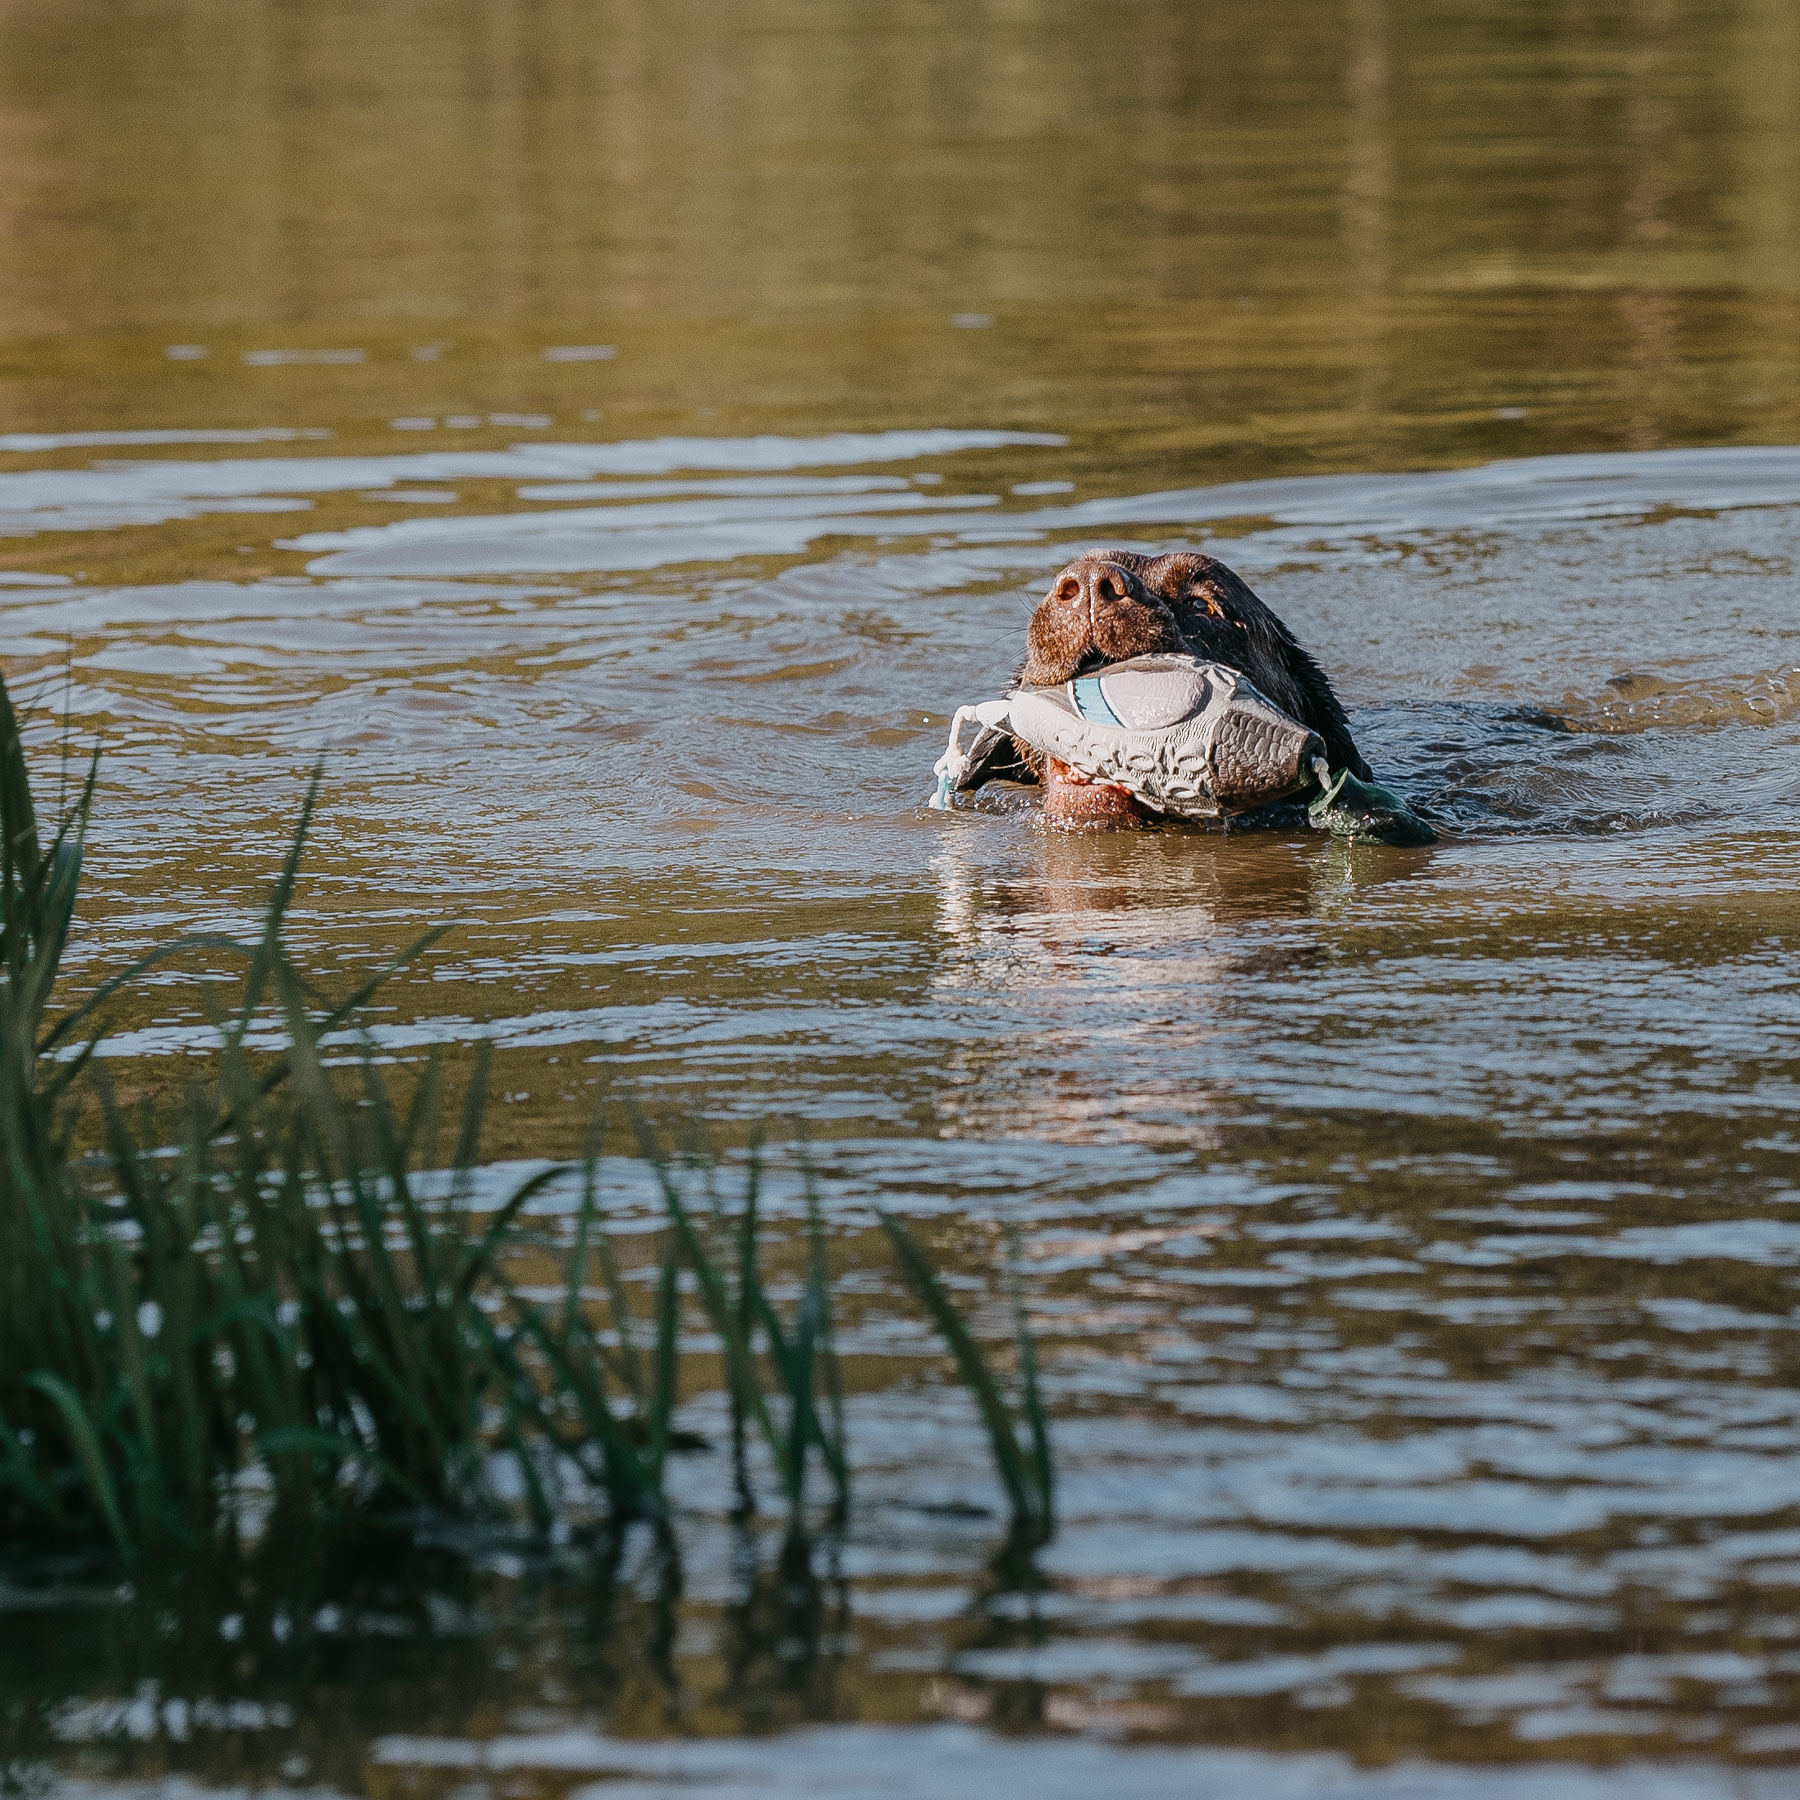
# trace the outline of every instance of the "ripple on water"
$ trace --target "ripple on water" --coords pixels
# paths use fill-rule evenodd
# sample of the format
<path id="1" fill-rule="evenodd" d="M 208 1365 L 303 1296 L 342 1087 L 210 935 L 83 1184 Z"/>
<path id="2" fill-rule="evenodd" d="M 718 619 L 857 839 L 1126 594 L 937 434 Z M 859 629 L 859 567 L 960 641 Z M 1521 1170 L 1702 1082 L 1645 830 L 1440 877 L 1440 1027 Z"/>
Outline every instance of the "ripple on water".
<path id="1" fill-rule="evenodd" d="M 1627 1774 L 1544 1764 L 1533 1793 L 1727 1792 L 1691 1747 L 1779 1756 L 1800 1694 L 1800 1403 L 1795 1400 L 1800 994 L 1796 929 L 1800 450 L 1552 458 L 1435 475 L 1330 477 L 1126 496 L 1057 492 L 1058 438 L 922 432 L 822 439 L 671 440 L 371 458 L 237 455 L 0 474 L 6 530 L 148 528 L 222 510 L 409 501 L 398 483 L 509 483 L 479 510 L 320 527 L 289 575 L 125 586 L 9 584 L 0 619 L 9 677 L 109 738 L 90 923 L 71 956 L 89 974 L 188 925 L 245 929 L 317 749 L 331 772 L 296 941 L 354 964 L 450 911 L 464 916 L 371 1032 L 385 1057 L 488 1039 L 508 1094 L 480 1191 L 497 1196 L 579 1132 L 600 1070 L 736 1140 L 764 1112 L 802 1115 L 849 1268 L 844 1335 L 866 1520 L 848 1551 L 862 1667 L 900 1714 L 999 1717 L 1026 1693 L 1042 1718 L 1157 1737 L 1363 1747 L 1368 1720 L 1437 1756 L 1655 1755 Z M 996 691 L 1016 661 L 1028 600 L 1076 544 L 1200 542 L 1244 569 L 1339 679 L 1373 762 L 1448 827 L 1432 852 L 1345 851 L 1285 833 L 1055 839 L 1018 810 L 933 817 L 920 804 L 951 706 Z M 984 1588 L 991 1486 L 980 1434 L 880 1270 L 869 1207 L 879 1200 L 985 1266 L 995 1223 L 1017 1224 L 1060 1429 L 1065 1523 L 1038 1596 Z M 1056 1747 L 1011 1745 L 1000 1790 L 1130 1778 L 1133 1792 L 1191 1791 L 1196 1772 L 1297 1793 L 1408 1792 L 1337 1759 Z M 585 1745 L 556 1767 L 640 1782 L 729 1768 L 743 1792 L 790 1791 L 794 1769 L 880 1768 L 867 1739 L 821 1732 L 764 1767 L 756 1749 Z M 152 987 L 101 1048 L 115 1064 L 203 1050 L 207 1017 L 175 983 Z M 904 1739 L 917 1793 L 966 1791 L 991 1739 L 950 1725 Z M 738 1579 L 723 1538 L 697 1533 L 686 1604 L 713 1620 Z M 656 1202 L 640 1168 L 618 1158 L 604 1172 L 621 1227 L 644 1228 Z M 394 1765 L 500 1754 L 437 1739 L 383 1750 Z M 1482 1773 L 1430 1770 L 1418 1792 L 1506 1791 Z M 722 1517 L 729 1483 L 697 1458 L 696 1507 Z M 772 1174 L 771 1217 L 800 1217 L 795 1170 Z M 567 1183 L 537 1201 L 549 1224 L 575 1204 Z"/>

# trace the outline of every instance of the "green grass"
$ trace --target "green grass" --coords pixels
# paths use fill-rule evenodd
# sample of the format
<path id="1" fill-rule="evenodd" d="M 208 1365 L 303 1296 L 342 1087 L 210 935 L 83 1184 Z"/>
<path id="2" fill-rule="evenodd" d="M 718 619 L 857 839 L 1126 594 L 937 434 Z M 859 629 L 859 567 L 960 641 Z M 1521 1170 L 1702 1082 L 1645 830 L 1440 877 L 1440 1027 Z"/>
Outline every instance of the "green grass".
<path id="1" fill-rule="evenodd" d="M 732 1415 L 740 1506 L 754 1508 L 747 1444 L 761 1441 L 796 1531 L 812 1519 L 816 1468 L 828 1524 L 847 1520 L 852 1496 L 827 1240 L 809 1167 L 805 1279 L 786 1318 L 762 1278 L 759 1147 L 752 1144 L 741 1201 L 729 1211 L 712 1194 L 708 1159 L 673 1158 L 647 1120 L 633 1118 L 665 1210 L 651 1318 L 638 1321 L 599 1203 L 597 1139 L 582 1160 L 547 1168 L 480 1210 L 473 1203 L 490 1058 L 477 1051 L 451 1109 L 444 1063 L 432 1059 L 400 1100 L 374 1057 L 325 1052 L 325 1035 L 354 1027 L 383 981 L 430 945 L 432 931 L 347 995 L 326 994 L 289 955 L 283 933 L 314 806 L 316 775 L 255 944 L 194 935 L 158 949 L 59 1018 L 50 1006 L 79 891 L 94 771 L 51 834 L 39 829 L 17 719 L 0 683 L 0 1552 L 11 1558 L 77 1553 L 131 1567 L 176 1553 L 238 1560 L 272 1546 L 324 1549 L 347 1531 L 473 1528 L 548 1542 L 641 1519 L 666 1527 L 685 1311 L 696 1305 L 717 1344 Z M 171 1110 L 121 1106 L 94 1049 L 107 1002 L 151 965 L 199 953 L 242 969 L 236 1003 L 218 1015 L 219 1047 Z M 1030 1342 L 1019 1316 L 1023 1435 L 978 1344 L 910 1233 L 883 1217 L 901 1272 L 942 1335 L 986 1423 L 1018 1537 L 1041 1543 L 1053 1521 L 1050 1451 Z M 561 1178 L 581 1187 L 557 1305 L 530 1300 L 512 1277 L 521 1257 L 545 1247 L 527 1217 L 532 1198 Z M 277 1014 L 287 1049 L 252 1053 L 251 1025 Z M 76 1154 L 78 1129 L 101 1150 Z"/>
<path id="2" fill-rule="evenodd" d="M 792 1523 L 804 1520 L 811 1453 L 816 1449 L 831 1489 L 830 1518 L 840 1524 L 850 1509 L 850 1479 L 844 1433 L 842 1379 L 834 1342 L 823 1224 L 809 1165 L 805 1167 L 808 1211 L 808 1264 L 802 1294 L 791 1320 L 784 1325 L 761 1278 L 758 1206 L 761 1146 L 753 1143 L 742 1202 L 729 1233 L 715 1207 L 710 1235 L 681 1191 L 671 1161 L 646 1120 L 636 1119 L 642 1152 L 656 1174 L 681 1251 L 693 1271 L 702 1307 L 721 1345 L 732 1419 L 741 1508 L 754 1509 L 741 1440 L 752 1423 L 778 1471 Z M 778 1417 L 760 1377 L 756 1345 L 759 1333 L 783 1406 Z M 736 1283 L 726 1278 L 725 1238 L 735 1239 Z M 827 1394 L 823 1412 L 818 1391 L 822 1375 Z"/>
<path id="3" fill-rule="evenodd" d="M 1020 1395 L 1016 1408 L 1004 1395 L 991 1364 L 922 1249 L 898 1217 L 884 1210 L 879 1215 L 901 1272 L 944 1339 L 961 1378 L 975 1400 L 987 1432 L 994 1463 L 1010 1505 L 1013 1541 L 1033 1548 L 1049 1540 L 1055 1528 L 1054 1469 L 1047 1419 L 1039 1386 L 1035 1349 L 1026 1325 L 1018 1281 L 1016 1251 L 1009 1261 L 1009 1282 L 1020 1372 Z"/>

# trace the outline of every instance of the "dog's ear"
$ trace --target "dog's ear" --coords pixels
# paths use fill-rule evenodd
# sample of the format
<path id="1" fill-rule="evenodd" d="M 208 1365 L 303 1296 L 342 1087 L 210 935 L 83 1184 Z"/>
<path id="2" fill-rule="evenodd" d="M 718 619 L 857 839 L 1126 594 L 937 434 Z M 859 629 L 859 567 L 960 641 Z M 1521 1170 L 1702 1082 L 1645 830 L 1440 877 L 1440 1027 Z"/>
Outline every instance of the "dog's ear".
<path id="1" fill-rule="evenodd" d="M 1212 558 L 1196 552 L 1165 557 L 1153 572 L 1179 597 L 1173 601 L 1181 627 L 1201 655 L 1214 655 L 1241 668 L 1267 691 L 1267 697 L 1320 735 L 1333 768 L 1346 768 L 1363 780 L 1373 779 L 1352 738 L 1345 713 L 1326 675 L 1283 622 L 1232 569 Z"/>
<path id="2" fill-rule="evenodd" d="M 1270 614 L 1281 639 L 1283 659 L 1290 678 L 1305 699 L 1302 709 L 1295 715 L 1319 734 L 1325 744 L 1329 762 L 1334 770 L 1347 768 L 1362 781 L 1373 781 L 1372 772 L 1355 746 L 1344 710 L 1323 670 L 1280 621 Z"/>

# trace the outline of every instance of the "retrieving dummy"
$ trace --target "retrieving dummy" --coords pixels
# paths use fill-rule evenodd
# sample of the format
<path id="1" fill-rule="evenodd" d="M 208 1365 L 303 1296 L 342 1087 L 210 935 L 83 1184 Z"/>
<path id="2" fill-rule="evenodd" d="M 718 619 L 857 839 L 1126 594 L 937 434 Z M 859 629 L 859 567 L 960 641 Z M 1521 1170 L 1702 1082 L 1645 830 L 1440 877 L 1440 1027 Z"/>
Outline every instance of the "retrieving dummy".
<path id="1" fill-rule="evenodd" d="M 1331 772 L 1320 737 L 1276 707 L 1236 669 L 1183 654 L 1154 654 L 1129 659 L 1054 687 L 1019 687 L 1002 699 L 957 709 L 930 804 L 939 810 L 996 775 L 1017 740 L 1097 781 L 1121 787 L 1152 812 L 1184 819 L 1218 819 L 1310 795 L 1311 822 L 1341 836 L 1401 844 L 1430 843 L 1435 835 L 1395 795 L 1346 771 Z M 971 720 L 980 727 L 968 753 L 961 749 L 962 730 Z"/>

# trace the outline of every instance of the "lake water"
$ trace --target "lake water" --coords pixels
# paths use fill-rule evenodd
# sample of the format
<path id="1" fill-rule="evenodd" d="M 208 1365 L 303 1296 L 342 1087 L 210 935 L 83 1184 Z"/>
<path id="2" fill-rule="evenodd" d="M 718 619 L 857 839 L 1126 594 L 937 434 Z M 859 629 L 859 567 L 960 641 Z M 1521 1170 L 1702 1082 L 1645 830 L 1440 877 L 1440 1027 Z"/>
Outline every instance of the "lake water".
<path id="1" fill-rule="evenodd" d="M 731 1165 L 758 1119 L 802 1122 L 844 1260 L 858 1517 L 816 1582 L 782 1575 L 770 1539 L 731 1530 L 723 1458 L 686 1459 L 681 1595 L 633 1563 L 605 1635 L 505 1583 L 428 1644 L 345 1654 L 282 1699 L 120 1684 L 100 1608 L 23 1602 L 2 1667 L 53 1705 L 72 1793 L 197 1781 L 404 1796 L 1146 1794 L 1667 1796 L 1795 1793 L 1800 1750 L 1800 448 L 1800 23 L 1777 4 L 1621 4 L 1248 6 L 660 6 L 185 3 L 154 12 L 0 1 L 0 656 L 52 780 L 62 735 L 107 746 L 77 981 L 189 928 L 248 930 L 318 756 L 326 783 L 294 937 L 321 964 L 355 969 L 445 917 L 463 924 L 388 992 L 376 1037 L 399 1060 L 485 1038 L 497 1047 L 492 1181 L 576 1148 L 600 1087 L 704 1128 Z M 1049 575 L 1094 544 L 1204 547 L 1244 573 L 1333 674 L 1370 762 L 1441 825 L 1435 848 L 1390 851 L 1277 832 L 1050 835 L 1017 799 L 943 816 L 922 805 L 953 707 L 1000 691 Z M 899 1210 L 976 1284 L 1016 1226 L 1061 1449 L 1064 1525 L 1031 1579 L 993 1570 L 995 1496 L 980 1431 L 877 1252 L 872 1206 Z M 160 1087 L 212 1039 L 195 987 L 175 975 L 141 992 L 103 1047 L 118 1080 Z M 607 1163 L 621 1217 L 650 1216 L 642 1170 Z M 777 1216 L 797 1204 L 793 1157 L 776 1153 Z"/>

